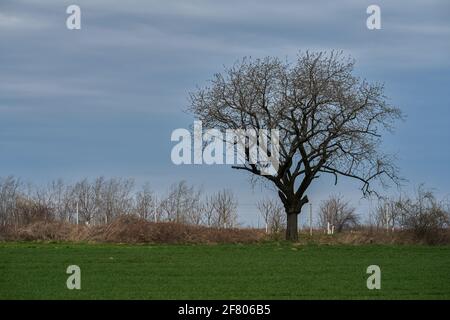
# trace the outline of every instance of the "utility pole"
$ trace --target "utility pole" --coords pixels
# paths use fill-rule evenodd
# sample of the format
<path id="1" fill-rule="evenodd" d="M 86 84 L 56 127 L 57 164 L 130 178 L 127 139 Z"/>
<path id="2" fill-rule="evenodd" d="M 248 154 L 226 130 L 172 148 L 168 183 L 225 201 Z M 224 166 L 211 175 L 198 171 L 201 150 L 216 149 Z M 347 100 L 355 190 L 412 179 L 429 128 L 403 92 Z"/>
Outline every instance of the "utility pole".
<path id="1" fill-rule="evenodd" d="M 76 204 L 76 223 L 78 226 L 79 222 L 79 212 L 78 201 Z"/>
<path id="2" fill-rule="evenodd" d="M 310 203 L 310 236 L 312 236 L 312 203 Z"/>

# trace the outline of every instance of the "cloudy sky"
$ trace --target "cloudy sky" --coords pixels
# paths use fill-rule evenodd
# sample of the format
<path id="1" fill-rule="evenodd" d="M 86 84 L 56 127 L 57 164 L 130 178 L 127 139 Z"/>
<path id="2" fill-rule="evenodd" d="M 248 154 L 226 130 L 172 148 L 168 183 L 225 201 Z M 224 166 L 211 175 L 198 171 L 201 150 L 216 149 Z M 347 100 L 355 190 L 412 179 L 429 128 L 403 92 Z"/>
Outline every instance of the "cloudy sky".
<path id="1" fill-rule="evenodd" d="M 270 191 L 261 186 L 251 188 L 248 176 L 224 166 L 174 166 L 170 159 L 170 134 L 175 128 L 189 127 L 194 119 L 185 112 L 188 92 L 207 83 L 212 75 L 243 56 L 261 57 L 269 55 L 293 60 L 299 50 L 341 49 L 357 59 L 356 73 L 370 80 L 384 82 L 391 103 L 400 107 L 407 116 L 406 121 L 399 123 L 394 134 L 384 137 L 384 148 L 397 156 L 402 176 L 408 180 L 403 190 L 408 193 L 423 182 L 441 196 L 450 195 L 450 127 L 450 2 L 446 0 L 380 1 L 353 0 L 339 1 L 201 1 L 185 0 L 173 1 L 39 0 L 0 0 L 0 177 L 12 174 L 36 183 L 44 183 L 59 177 L 72 181 L 81 177 L 105 176 L 112 177 L 134 177 L 139 184 L 148 180 L 156 191 L 164 192 L 171 183 L 185 179 L 208 190 L 231 188 L 238 194 L 241 222 L 256 224 L 255 202 Z M 336 188 L 326 178 L 313 185 L 309 196 L 315 206 L 331 192 L 344 194 L 365 215 L 372 203 L 360 199 L 359 184 L 343 180 Z M 82 30 L 66 29 L 66 7 L 72 4 L 80 5 L 82 14 Z M 366 29 L 366 9 L 371 3 L 381 6 L 382 30 Z M 395 194 L 397 189 L 385 191 Z"/>

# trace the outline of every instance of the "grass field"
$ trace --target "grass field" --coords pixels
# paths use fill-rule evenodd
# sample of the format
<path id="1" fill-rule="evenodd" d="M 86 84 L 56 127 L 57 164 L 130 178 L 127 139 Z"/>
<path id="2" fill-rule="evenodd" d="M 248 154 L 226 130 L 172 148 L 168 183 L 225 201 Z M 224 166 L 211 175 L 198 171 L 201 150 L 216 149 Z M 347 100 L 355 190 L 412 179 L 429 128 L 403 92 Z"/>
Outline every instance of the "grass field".
<path id="1" fill-rule="evenodd" d="M 248 245 L 124 245 L 10 243 L 0 243 L 0 299 L 339 299 L 450 299 L 450 247 L 404 246 L 299 246 L 273 243 Z M 381 269 L 381 290 L 368 290 L 366 286 L 366 267 L 373 264 L 379 265 Z M 74 264 L 81 267 L 81 290 L 67 290 L 66 285 L 66 267 Z"/>

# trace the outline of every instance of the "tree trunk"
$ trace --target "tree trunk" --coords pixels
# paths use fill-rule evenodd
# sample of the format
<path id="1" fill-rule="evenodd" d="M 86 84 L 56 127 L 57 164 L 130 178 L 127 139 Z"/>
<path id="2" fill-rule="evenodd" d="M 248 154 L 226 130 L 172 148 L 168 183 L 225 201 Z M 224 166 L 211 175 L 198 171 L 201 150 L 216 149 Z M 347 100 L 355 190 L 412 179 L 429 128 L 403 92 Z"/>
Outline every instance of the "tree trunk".
<path id="1" fill-rule="evenodd" d="M 287 212 L 287 221 L 286 236 L 286 240 L 291 241 L 298 241 L 298 213 L 294 212 L 294 213 Z"/>
<path id="2" fill-rule="evenodd" d="M 308 203 L 309 201 L 307 196 L 303 196 L 303 194 L 287 193 L 288 195 L 280 190 L 278 193 L 281 200 L 284 206 L 287 217 L 286 236 L 286 241 L 298 241 L 298 217 L 304 204 Z"/>

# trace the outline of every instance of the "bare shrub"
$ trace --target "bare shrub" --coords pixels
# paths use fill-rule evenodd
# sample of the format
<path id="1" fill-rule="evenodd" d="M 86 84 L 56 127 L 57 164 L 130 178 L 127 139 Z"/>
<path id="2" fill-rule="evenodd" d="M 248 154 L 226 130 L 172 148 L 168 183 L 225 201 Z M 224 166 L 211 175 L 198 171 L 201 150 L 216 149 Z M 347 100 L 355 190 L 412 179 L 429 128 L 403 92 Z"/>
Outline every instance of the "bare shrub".
<path id="1" fill-rule="evenodd" d="M 27 225 L 36 222 L 46 222 L 53 221 L 54 219 L 51 208 L 32 199 L 28 199 L 19 197 L 16 201 L 14 212 L 14 216 L 16 217 L 16 221 L 15 225 L 19 226 L 23 225 Z"/>
<path id="2" fill-rule="evenodd" d="M 326 228 L 328 223 L 336 228 L 336 232 L 341 232 L 344 230 L 355 228 L 359 223 L 359 216 L 355 212 L 355 208 L 351 207 L 348 202 L 345 202 L 341 196 L 332 195 L 329 199 L 322 202 L 320 206 L 320 210 L 319 215 L 320 223 L 323 228 Z"/>
<path id="3" fill-rule="evenodd" d="M 74 225 L 63 222 L 55 221 L 38 221 L 27 225 L 18 227 L 14 229 L 10 229 L 5 233 L 3 234 L 4 240 L 21 241 L 68 241 L 72 240 L 71 236 L 72 232 L 75 227 Z"/>
<path id="4" fill-rule="evenodd" d="M 201 226 L 190 225 L 173 222 L 164 222 L 156 223 L 148 221 L 132 215 L 125 215 L 117 218 L 112 222 L 107 225 L 97 226 L 90 228 L 89 232 L 82 235 L 82 240 L 103 242 L 126 243 L 248 243 L 260 241 L 264 239 L 264 233 L 257 230 L 249 229 L 234 229 L 209 228 Z"/>
<path id="5" fill-rule="evenodd" d="M 96 225 L 75 225 L 70 223 L 57 221 L 44 222 L 40 221 L 16 228 L 9 226 L 0 227 L 0 241 L 70 241 L 124 243 L 199 244 L 230 243 L 252 243 L 264 241 L 269 239 L 264 231 L 256 229 L 222 228 L 210 228 L 202 226 L 189 225 L 172 222 L 162 222 L 156 223 L 145 220 L 133 215 L 125 215 L 116 218 L 108 224 Z M 355 245 L 366 244 L 413 244 L 422 241 L 417 238 L 412 230 L 401 230 L 394 232 L 373 232 L 367 229 L 361 228 L 356 231 L 337 233 L 333 238 L 320 233 L 314 233 L 312 238 L 308 237 L 301 238 L 301 243 L 334 244 L 351 244 Z M 447 228 L 439 234 L 438 242 L 434 242 L 429 244 L 450 244 L 450 232 Z"/>
<path id="6" fill-rule="evenodd" d="M 450 220 L 450 216 L 447 204 L 443 201 L 438 201 L 432 192 L 424 189 L 423 184 L 419 188 L 415 199 L 406 198 L 396 204 L 402 215 L 402 222 L 404 228 L 412 230 L 417 238 L 431 244 L 441 242 L 447 228 L 449 228 Z"/>

